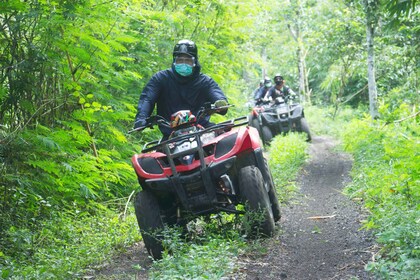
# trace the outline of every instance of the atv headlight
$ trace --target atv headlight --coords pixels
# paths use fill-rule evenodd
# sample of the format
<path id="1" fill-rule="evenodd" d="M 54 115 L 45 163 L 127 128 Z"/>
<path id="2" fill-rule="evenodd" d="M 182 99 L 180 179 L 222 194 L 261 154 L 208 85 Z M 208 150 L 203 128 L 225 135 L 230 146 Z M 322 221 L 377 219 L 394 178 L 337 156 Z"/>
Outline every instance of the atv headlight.
<path id="1" fill-rule="evenodd" d="M 156 159 L 151 157 L 145 157 L 141 158 L 138 158 L 137 160 L 142 169 L 146 172 L 150 174 L 161 174 L 164 172 Z"/>

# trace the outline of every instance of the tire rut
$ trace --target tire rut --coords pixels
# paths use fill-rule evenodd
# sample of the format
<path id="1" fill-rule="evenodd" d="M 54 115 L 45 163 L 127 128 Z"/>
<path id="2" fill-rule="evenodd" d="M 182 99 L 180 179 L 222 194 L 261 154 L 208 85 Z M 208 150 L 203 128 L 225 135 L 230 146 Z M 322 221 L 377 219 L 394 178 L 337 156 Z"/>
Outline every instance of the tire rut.
<path id="1" fill-rule="evenodd" d="M 349 174 L 352 164 L 351 158 L 346 154 L 334 151 L 337 144 L 333 139 L 326 137 L 314 137 L 310 147 L 310 160 L 304 167 L 298 180 L 300 191 L 298 197 L 286 206 L 282 207 L 282 215 L 279 232 L 275 238 L 264 241 L 267 251 L 263 256 L 250 255 L 241 257 L 239 261 L 242 267 L 236 275 L 232 275 L 229 279 L 245 279 L 250 280 L 277 279 L 375 279 L 365 271 L 364 266 L 372 257 L 371 249 L 373 245 L 370 233 L 360 229 L 360 222 L 364 217 L 359 206 L 342 194 L 342 190 L 351 180 Z"/>

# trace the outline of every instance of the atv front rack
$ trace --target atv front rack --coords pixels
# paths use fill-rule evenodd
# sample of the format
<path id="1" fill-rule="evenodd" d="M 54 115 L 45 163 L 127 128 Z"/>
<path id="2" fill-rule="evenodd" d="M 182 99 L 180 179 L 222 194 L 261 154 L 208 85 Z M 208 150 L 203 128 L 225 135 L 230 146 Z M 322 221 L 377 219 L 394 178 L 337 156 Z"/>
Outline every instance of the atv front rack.
<path id="1" fill-rule="evenodd" d="M 232 128 L 241 126 L 248 125 L 248 117 L 244 116 L 224 122 L 215 125 L 198 131 L 189 133 L 184 135 L 180 135 L 170 139 L 156 143 L 157 141 L 147 143 L 142 153 L 157 151 L 164 153 L 168 164 L 172 173 L 170 177 L 146 180 L 146 183 L 155 184 L 162 186 L 171 187 L 176 191 L 185 208 L 197 214 L 203 214 L 209 211 L 216 209 L 234 213 L 241 213 L 241 211 L 225 209 L 217 200 L 217 192 L 214 186 L 213 178 L 222 176 L 226 169 L 234 164 L 236 157 L 232 157 L 217 163 L 207 166 L 205 160 L 206 155 L 205 146 L 201 139 L 202 135 L 208 133 L 215 132 L 219 134 L 230 131 Z M 176 160 L 185 156 L 195 154 L 200 163 L 200 168 L 193 173 L 183 174 L 177 171 L 177 167 Z M 193 197 L 189 197 L 185 186 L 192 185 L 199 181 L 204 183 L 205 196 L 200 194 Z M 171 151 L 171 145 L 177 142 L 186 141 L 184 140 L 197 141 L 197 146 L 188 149 L 184 151 L 177 152 Z M 200 210 L 195 207 L 198 205 L 207 205 Z"/>
<path id="2" fill-rule="evenodd" d="M 174 143 L 194 137 L 198 138 L 199 147 L 201 143 L 199 136 L 210 132 L 217 131 L 226 131 L 236 127 L 244 125 L 248 125 L 248 116 L 243 116 L 238 118 L 237 118 L 216 124 L 212 126 L 199 131 L 193 132 L 183 135 L 177 136 L 173 138 L 164 141 L 158 140 L 152 141 L 145 144 L 143 148 L 142 153 L 147 153 L 153 151 L 160 150 L 164 151 L 164 146 L 168 146 L 168 144 Z M 188 150 L 187 154 L 192 150 Z M 178 153 L 177 156 L 181 156 Z"/>

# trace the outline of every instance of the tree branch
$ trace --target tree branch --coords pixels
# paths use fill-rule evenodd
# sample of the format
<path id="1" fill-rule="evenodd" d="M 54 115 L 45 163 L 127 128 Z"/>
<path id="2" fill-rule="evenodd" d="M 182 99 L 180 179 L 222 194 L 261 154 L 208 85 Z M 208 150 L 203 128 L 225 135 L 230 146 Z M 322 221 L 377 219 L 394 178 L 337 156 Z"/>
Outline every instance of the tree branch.
<path id="1" fill-rule="evenodd" d="M 394 121 L 393 123 L 399 123 L 411 118 L 413 118 L 420 114 L 420 111 L 419 111 L 415 113 L 402 119 Z"/>

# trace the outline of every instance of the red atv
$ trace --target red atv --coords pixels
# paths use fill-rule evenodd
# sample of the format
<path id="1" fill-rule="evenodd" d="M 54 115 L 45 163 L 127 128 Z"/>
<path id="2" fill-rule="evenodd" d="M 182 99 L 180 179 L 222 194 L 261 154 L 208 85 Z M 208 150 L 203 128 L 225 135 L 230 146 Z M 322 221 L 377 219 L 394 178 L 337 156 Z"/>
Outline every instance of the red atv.
<path id="1" fill-rule="evenodd" d="M 185 225 L 195 218 L 221 212 L 247 215 L 258 212 L 260 218 L 247 221 L 252 227 L 251 236 L 261 234 L 271 237 L 275 228 L 274 222 L 280 220 L 280 208 L 270 171 L 264 157 L 257 130 L 248 126 L 247 117 L 242 117 L 223 122 L 207 128 L 202 127 L 197 123 L 200 118 L 226 109 L 230 106 L 216 108 L 213 104 L 206 104 L 199 112 L 197 118 L 188 111 L 180 111 L 172 115 L 170 122 L 159 116 L 148 117 L 146 126 L 132 130 L 137 131 L 156 125 L 171 127 L 173 131 L 168 140 L 159 140 L 146 143 L 141 154 L 135 154 L 131 159 L 142 189 L 137 195 L 135 201 L 135 213 L 146 248 L 153 258 L 158 259 L 162 257 L 162 231 L 165 226 Z M 237 209 L 238 204 L 243 206 Z"/>

